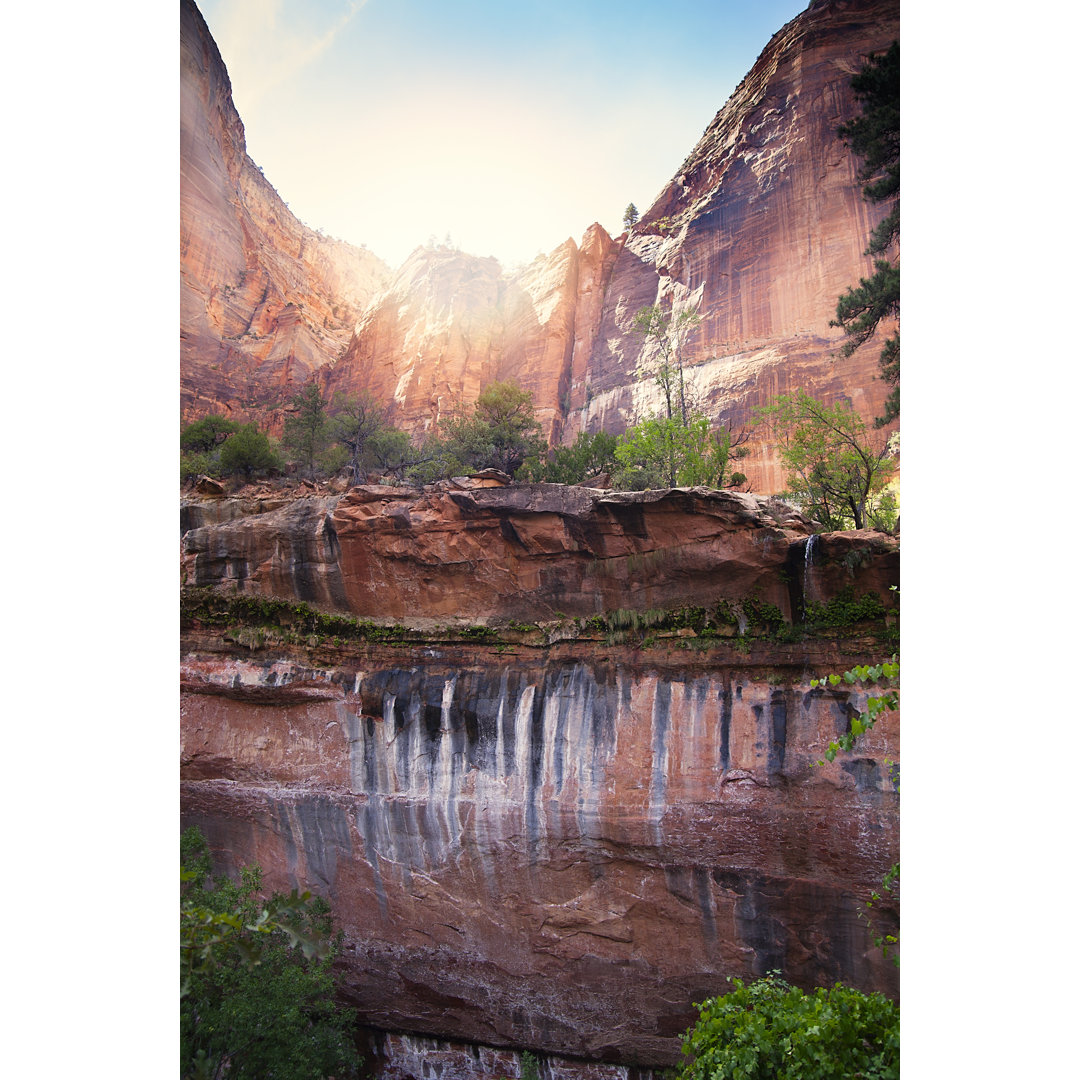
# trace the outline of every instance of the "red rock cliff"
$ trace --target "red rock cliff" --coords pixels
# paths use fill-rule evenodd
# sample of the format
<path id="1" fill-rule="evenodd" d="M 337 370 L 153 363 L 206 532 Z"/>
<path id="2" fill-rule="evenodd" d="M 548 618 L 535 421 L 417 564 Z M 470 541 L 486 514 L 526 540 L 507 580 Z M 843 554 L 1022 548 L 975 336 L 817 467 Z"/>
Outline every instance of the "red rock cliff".
<path id="1" fill-rule="evenodd" d="M 200 13 L 190 0 L 181 0 L 180 233 L 181 413 L 187 421 L 214 410 L 243 417 L 261 415 L 267 405 L 275 405 L 347 348 L 357 318 L 388 275 L 388 268 L 371 253 L 315 232 L 297 220 L 246 153 L 243 125 L 233 105 L 229 78 L 217 48 Z"/>
<path id="2" fill-rule="evenodd" d="M 355 489 L 348 495 L 299 499 L 284 505 L 198 500 L 184 506 L 184 568 L 197 600 L 185 608 L 182 633 L 181 762 L 183 820 L 206 833 L 222 870 L 258 860 L 269 888 L 307 887 L 328 897 L 346 936 L 341 964 L 346 995 L 372 1027 L 646 1066 L 674 1065 L 696 1001 L 723 990 L 728 975 L 751 976 L 776 968 L 801 985 L 844 983 L 896 993 L 898 972 L 877 950 L 858 912 L 898 853 L 898 718 L 890 715 L 853 754 L 820 768 L 814 765 L 866 698 L 845 688 L 812 688 L 811 676 L 873 660 L 883 646 L 866 625 L 809 634 L 663 632 L 632 646 L 611 638 L 575 611 L 710 603 L 724 597 L 770 602 L 794 615 L 795 596 L 823 603 L 849 585 L 895 602 L 896 541 L 872 534 L 832 534 L 809 546 L 804 521 L 750 495 L 658 491 L 606 500 L 601 493 L 539 485 L 418 493 Z M 428 627 L 404 634 L 355 638 L 307 632 L 302 610 L 285 603 L 269 621 L 243 623 L 242 610 L 265 612 L 267 594 Z M 480 631 L 447 628 L 460 614 L 492 622 Z M 895 932 L 896 910 L 880 907 L 881 932 Z M 544 627 L 521 627 L 522 619 L 549 619 Z"/>
<path id="3" fill-rule="evenodd" d="M 876 379 L 878 350 L 872 340 L 847 360 L 833 359 L 843 333 L 829 327 L 838 296 L 872 269 L 863 251 L 882 210 L 863 201 L 855 160 L 835 132 L 857 112 L 849 81 L 870 52 L 884 49 L 900 32 L 897 0 L 818 0 L 776 34 L 663 192 L 630 234 L 614 242 L 599 225 L 512 275 L 494 261 L 446 249 L 416 249 L 381 295 L 373 295 L 383 269 L 373 257 L 319 238 L 294 220 L 243 153 L 243 129 L 229 99 L 227 77 L 201 20 L 189 5 L 184 7 L 182 393 L 186 414 L 250 399 L 268 401 L 316 368 L 328 389 L 369 390 L 393 405 L 396 422 L 413 429 L 429 427 L 458 402 L 470 403 L 488 381 L 513 377 L 532 392 L 545 435 L 570 442 L 580 430 L 618 430 L 659 406 L 658 390 L 640 371 L 643 341 L 629 326 L 639 307 L 658 302 L 697 306 L 704 320 L 688 343 L 689 385 L 710 414 L 740 424 L 777 394 L 801 388 L 828 399 L 846 395 L 866 420 L 880 412 L 887 387 Z M 759 492 L 784 487 L 774 447 L 758 443 L 741 467 Z"/>
<path id="4" fill-rule="evenodd" d="M 894 0 L 817 0 L 776 34 L 671 181 L 630 234 L 615 263 L 588 363 L 575 366 L 568 428 L 617 430 L 636 415 L 658 409 L 658 391 L 650 379 L 633 377 L 642 356 L 642 337 L 627 331 L 635 311 L 650 303 L 696 306 L 704 320 L 688 342 L 689 384 L 711 413 L 744 424 L 754 407 L 798 388 L 831 399 L 846 395 L 866 421 L 881 411 L 888 387 L 876 379 L 878 350 L 873 339 L 847 360 L 833 358 L 844 334 L 828 326 L 840 294 L 872 272 L 872 260 L 863 254 L 871 232 L 885 211 L 864 201 L 856 174 L 860 163 L 836 135 L 837 126 L 858 113 L 849 82 L 869 53 L 885 49 L 899 34 L 899 4 Z M 759 491 L 779 491 L 783 484 L 774 450 L 758 445 L 743 469 Z"/>

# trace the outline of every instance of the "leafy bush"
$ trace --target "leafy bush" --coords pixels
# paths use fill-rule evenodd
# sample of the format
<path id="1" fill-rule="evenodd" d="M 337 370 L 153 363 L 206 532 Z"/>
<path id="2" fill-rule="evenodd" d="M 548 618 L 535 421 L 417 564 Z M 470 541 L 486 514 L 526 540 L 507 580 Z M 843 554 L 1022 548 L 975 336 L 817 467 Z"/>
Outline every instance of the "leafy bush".
<path id="1" fill-rule="evenodd" d="M 573 446 L 557 446 L 538 458 L 532 458 L 526 462 L 523 472 L 526 478 L 541 482 L 568 484 L 578 484 L 590 476 L 611 470 L 615 464 L 615 448 L 619 439 L 614 435 L 602 431 L 594 433 L 579 432 Z"/>
<path id="2" fill-rule="evenodd" d="M 197 829 L 188 829 L 181 838 L 181 1076 L 291 1080 L 356 1077 L 360 1062 L 350 1035 L 352 1016 L 334 1002 L 329 907 L 317 897 L 276 895 L 264 903 L 257 898 L 262 876 L 258 865 L 242 869 L 239 885 L 221 877 L 210 887 L 210 861 L 206 840 Z"/>
<path id="3" fill-rule="evenodd" d="M 513 476 L 529 457 L 538 457 L 546 449 L 540 427 L 534 416 L 532 395 L 511 381 L 492 383 L 480 393 L 470 415 L 461 414 L 450 418 L 443 424 L 449 469 L 459 461 L 463 467 L 475 469 L 495 468 Z"/>
<path id="4" fill-rule="evenodd" d="M 218 455 L 205 452 L 182 452 L 180 456 L 180 479 L 183 481 L 201 475 L 208 474 L 212 475 L 218 463 Z"/>
<path id="5" fill-rule="evenodd" d="M 720 488 L 736 481 L 726 476 L 730 458 L 745 456 L 745 447 L 734 447 L 731 431 L 722 426 L 714 430 L 705 416 L 696 415 L 685 424 L 677 414 L 670 418 L 658 417 L 646 420 L 630 428 L 618 441 L 614 454 L 619 469 L 612 481 L 623 490 L 641 490 L 666 486 L 706 486 Z"/>
<path id="6" fill-rule="evenodd" d="M 210 414 L 182 429 L 180 439 L 180 447 L 182 451 L 212 451 L 226 436 L 239 430 L 240 424 L 216 414 Z"/>
<path id="7" fill-rule="evenodd" d="M 244 473 L 249 479 L 254 473 L 278 470 L 282 467 L 280 458 L 265 433 L 259 431 L 254 423 L 243 425 L 235 434 L 228 437 L 220 449 L 220 461 L 222 470 L 229 474 Z"/>
<path id="8" fill-rule="evenodd" d="M 684 1039 L 683 1053 L 692 1060 L 681 1069 L 680 1080 L 813 1080 L 817 1078 L 876 1080 L 899 1079 L 899 1007 L 881 994 L 868 995 L 837 983 L 832 989 L 818 988 L 808 994 L 772 974 L 746 986 L 740 979 L 732 979 L 735 990 L 698 1005 L 700 1018 Z"/>

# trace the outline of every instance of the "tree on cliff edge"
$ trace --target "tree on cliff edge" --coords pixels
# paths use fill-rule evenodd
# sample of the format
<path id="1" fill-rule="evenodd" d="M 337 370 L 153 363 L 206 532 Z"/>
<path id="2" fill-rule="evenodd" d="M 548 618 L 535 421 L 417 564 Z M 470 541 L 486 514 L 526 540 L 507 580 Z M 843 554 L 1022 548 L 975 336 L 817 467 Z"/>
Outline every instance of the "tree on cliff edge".
<path id="1" fill-rule="evenodd" d="M 874 203 L 893 203 L 889 213 L 873 232 L 865 254 L 875 256 L 894 252 L 893 257 L 875 259 L 873 277 L 860 279 L 859 287 L 850 289 L 837 301 L 836 318 L 829 325 L 842 327 L 849 339 L 839 352 L 846 358 L 870 338 L 883 318 L 899 316 L 900 300 L 899 238 L 900 226 L 899 190 L 900 184 L 900 76 L 899 43 L 895 41 L 886 53 L 872 55 L 851 82 L 863 115 L 839 127 L 838 134 L 863 161 L 859 174 L 865 199 Z M 875 419 L 875 426 L 881 427 L 899 415 L 900 340 L 898 331 L 885 342 L 879 358 L 880 378 L 894 387 L 887 399 L 883 415 Z"/>
<path id="2" fill-rule="evenodd" d="M 532 394 L 510 381 L 492 383 L 481 392 L 475 403 L 471 416 L 464 414 L 450 418 L 444 425 L 447 453 L 464 467 L 476 469 L 495 468 L 513 476 L 527 459 L 539 457 L 547 448 L 534 415 Z"/>
<path id="3" fill-rule="evenodd" d="M 283 441 L 294 459 L 305 467 L 309 476 L 314 476 L 316 469 L 316 460 L 329 442 L 326 403 L 316 383 L 311 381 L 291 399 L 292 413 L 284 422 Z"/>

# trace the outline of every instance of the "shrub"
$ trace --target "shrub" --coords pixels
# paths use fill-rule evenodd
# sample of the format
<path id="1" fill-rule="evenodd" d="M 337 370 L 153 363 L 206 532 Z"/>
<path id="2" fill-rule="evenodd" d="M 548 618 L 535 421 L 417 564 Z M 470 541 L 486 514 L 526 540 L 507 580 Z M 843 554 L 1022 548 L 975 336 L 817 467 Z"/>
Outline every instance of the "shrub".
<path id="1" fill-rule="evenodd" d="M 180 477 L 181 481 L 205 474 L 212 474 L 216 467 L 217 456 L 204 452 L 181 452 L 180 461 Z"/>
<path id="2" fill-rule="evenodd" d="M 245 425 L 227 439 L 222 446 L 220 454 L 221 467 L 226 473 L 233 474 L 244 473 L 249 479 L 255 472 L 266 472 L 281 469 L 281 462 L 267 436 L 252 423 Z"/>
<path id="3" fill-rule="evenodd" d="M 239 430 L 240 426 L 236 421 L 229 420 L 217 414 L 210 414 L 182 429 L 180 439 L 181 451 L 211 451 L 227 436 Z"/>
<path id="4" fill-rule="evenodd" d="M 356 1077 L 360 1061 L 351 1037 L 352 1013 L 335 1003 L 331 963 L 336 944 L 331 936 L 329 906 L 318 897 L 275 895 L 265 902 L 258 898 L 262 874 L 257 866 L 242 868 L 239 885 L 221 877 L 210 886 L 210 862 L 207 841 L 197 829 L 188 829 L 181 838 L 181 1077 L 228 1076 L 237 1080 L 275 1077 L 284 1080 L 316 1080 L 323 1077 Z"/>
<path id="5" fill-rule="evenodd" d="M 700 1018 L 684 1039 L 683 1053 L 692 1060 L 681 1069 L 680 1080 L 803 1080 L 854 1078 L 881 1080 L 899 1077 L 899 1007 L 881 994 L 866 994 L 839 984 L 805 993 L 773 973 L 747 986 L 735 978 L 733 991 L 698 1005 Z"/>

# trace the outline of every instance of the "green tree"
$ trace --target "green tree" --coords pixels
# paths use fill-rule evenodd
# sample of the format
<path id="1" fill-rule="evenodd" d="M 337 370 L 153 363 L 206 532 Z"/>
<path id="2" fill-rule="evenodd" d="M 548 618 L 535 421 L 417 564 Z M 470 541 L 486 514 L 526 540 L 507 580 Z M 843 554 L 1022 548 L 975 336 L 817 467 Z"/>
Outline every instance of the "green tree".
<path id="1" fill-rule="evenodd" d="M 217 414 L 210 414 L 182 429 L 180 439 L 180 447 L 182 451 L 197 452 L 211 452 L 229 435 L 239 430 L 241 424 Z"/>
<path id="2" fill-rule="evenodd" d="M 696 1006 L 700 1017 L 683 1041 L 683 1053 L 689 1060 L 679 1073 L 679 1080 L 838 1080 L 849 1078 L 868 1080 L 899 1080 L 899 1006 L 879 993 L 865 994 L 837 983 L 831 989 L 817 988 L 808 994 L 772 973 L 746 986 L 741 979 L 732 979 L 733 990 Z"/>
<path id="3" fill-rule="evenodd" d="M 291 399 L 292 413 L 284 422 L 283 444 L 289 451 L 293 460 L 303 466 L 309 476 L 315 476 L 317 459 L 326 448 L 329 441 L 327 402 L 315 382 L 310 382 Z"/>
<path id="4" fill-rule="evenodd" d="M 533 413 L 532 395 L 511 381 L 492 383 L 481 392 L 470 415 L 463 413 L 449 419 L 444 423 L 446 460 L 451 463 L 460 462 L 461 467 L 478 469 L 495 468 L 513 476 L 528 457 L 538 457 L 546 448 L 539 425 Z"/>
<path id="5" fill-rule="evenodd" d="M 620 469 L 612 480 L 620 487 L 640 490 L 665 486 L 705 486 L 717 488 L 746 481 L 740 472 L 727 476 L 728 463 L 734 458 L 745 456 L 746 450 L 740 445 L 746 436 L 733 436 L 729 428 L 722 426 L 714 430 L 705 416 L 697 415 L 684 425 L 679 416 L 650 418 L 632 427 L 619 439 L 614 454 Z"/>
<path id="6" fill-rule="evenodd" d="M 589 477 L 613 469 L 616 463 L 615 454 L 618 439 L 615 435 L 602 431 L 594 433 L 580 432 L 572 445 L 552 448 L 539 458 L 530 459 L 526 464 L 528 478 L 539 482 L 558 483 L 571 485 L 580 483 Z"/>
<path id="7" fill-rule="evenodd" d="M 636 224 L 640 216 L 635 204 L 630 202 L 624 212 L 623 221 L 624 229 L 628 231 Z"/>
<path id="8" fill-rule="evenodd" d="M 829 325 L 842 327 L 849 338 L 840 351 L 847 357 L 868 340 L 882 319 L 900 315 L 900 272 L 897 245 L 900 229 L 900 71 L 899 42 L 894 42 L 887 52 L 870 56 L 851 83 L 863 114 L 839 127 L 838 134 L 863 161 L 859 174 L 866 200 L 876 203 L 892 203 L 888 214 L 873 232 L 865 255 L 878 256 L 893 251 L 893 258 L 875 259 L 873 277 L 860 279 L 859 288 L 851 288 L 838 300 L 836 318 Z M 899 415 L 900 342 L 898 332 L 887 339 L 879 357 L 880 379 L 893 386 L 882 416 L 875 419 L 875 426 L 881 427 Z"/>
<path id="9" fill-rule="evenodd" d="M 220 878 L 211 886 L 209 852 L 205 839 L 197 829 L 188 829 L 181 838 L 181 1077 L 304 1080 L 357 1077 L 360 1060 L 351 1039 L 352 1016 L 335 1002 L 331 964 L 335 949 L 328 906 L 317 897 L 276 895 L 265 903 L 258 898 L 262 875 L 258 866 L 242 868 L 239 884 Z"/>
<path id="10" fill-rule="evenodd" d="M 281 469 L 282 462 L 267 436 L 252 423 L 241 426 L 237 432 L 229 436 L 221 446 L 220 455 L 221 470 L 230 475 L 243 473 L 248 480 L 256 473 L 265 473 Z"/>
<path id="11" fill-rule="evenodd" d="M 696 308 L 687 308 L 678 312 L 666 311 L 658 304 L 641 308 L 634 316 L 632 328 L 654 345 L 657 357 L 653 374 L 665 397 L 666 414 L 669 419 L 677 414 L 686 428 L 690 423 L 692 404 L 687 397 L 684 372 L 684 352 L 689 335 L 702 321 Z"/>
<path id="12" fill-rule="evenodd" d="M 371 393 L 365 390 L 355 395 L 336 395 L 333 404 L 334 414 L 331 420 L 332 438 L 346 449 L 351 470 L 351 482 L 355 485 L 363 482 L 374 462 L 372 450 L 373 439 L 390 428 L 387 407 L 377 401 Z"/>
<path id="13" fill-rule="evenodd" d="M 843 399 L 829 406 L 799 390 L 795 395 L 782 395 L 772 405 L 756 410 L 755 422 L 769 424 L 779 445 L 781 461 L 789 474 L 787 490 L 808 514 L 829 529 L 876 527 L 891 528 L 895 519 L 895 504 L 885 487 L 896 470 L 885 437 L 872 438 L 850 403 Z"/>

